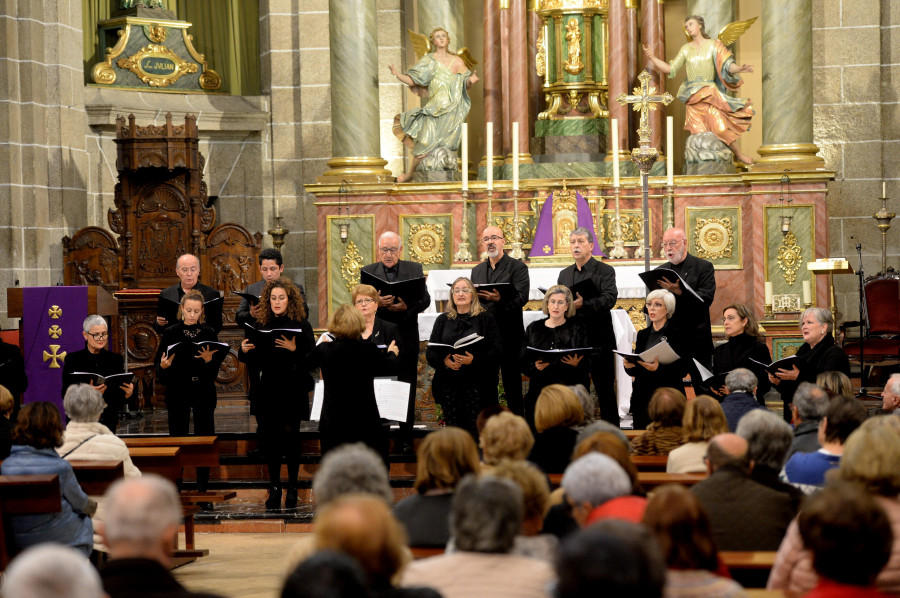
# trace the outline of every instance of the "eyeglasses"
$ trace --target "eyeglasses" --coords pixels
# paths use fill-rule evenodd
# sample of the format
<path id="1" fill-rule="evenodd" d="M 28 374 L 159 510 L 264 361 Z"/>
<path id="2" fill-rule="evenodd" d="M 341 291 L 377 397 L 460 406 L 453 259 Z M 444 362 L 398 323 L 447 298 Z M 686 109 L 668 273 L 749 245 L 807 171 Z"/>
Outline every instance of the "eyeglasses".
<path id="1" fill-rule="evenodd" d="M 452 289 L 451 293 L 456 294 L 471 294 L 472 290 L 468 288 L 459 288 L 457 289 Z"/>
<path id="2" fill-rule="evenodd" d="M 185 274 L 191 273 L 195 273 L 199 272 L 199 268 L 197 267 L 180 267 L 182 268 L 178 268 L 178 271 Z"/>
<path id="3" fill-rule="evenodd" d="M 676 247 L 682 243 L 682 241 L 671 241 L 667 242 L 664 242 L 660 244 L 663 249 L 671 247 L 673 248 Z"/>
<path id="4" fill-rule="evenodd" d="M 97 341 L 101 341 L 107 339 L 109 335 L 107 330 L 107 332 L 93 333 L 88 333 L 93 339 Z"/>
<path id="5" fill-rule="evenodd" d="M 481 239 L 484 244 L 489 243 L 489 242 L 502 240 L 505 238 L 504 237 L 496 235 L 491 235 L 493 236 L 486 236 Z"/>
<path id="6" fill-rule="evenodd" d="M 381 253 L 388 254 L 395 254 L 399 252 L 401 248 L 397 247 L 382 247 L 378 249 Z"/>
<path id="7" fill-rule="evenodd" d="M 355 305 L 364 305 L 374 303 L 376 301 L 370 298 L 365 298 L 363 299 L 359 299 L 355 301 Z"/>
<path id="8" fill-rule="evenodd" d="M 653 307 L 654 308 L 664 308 L 666 307 L 664 303 L 662 302 L 658 302 L 654 301 L 647 304 L 648 309 L 649 308 Z"/>

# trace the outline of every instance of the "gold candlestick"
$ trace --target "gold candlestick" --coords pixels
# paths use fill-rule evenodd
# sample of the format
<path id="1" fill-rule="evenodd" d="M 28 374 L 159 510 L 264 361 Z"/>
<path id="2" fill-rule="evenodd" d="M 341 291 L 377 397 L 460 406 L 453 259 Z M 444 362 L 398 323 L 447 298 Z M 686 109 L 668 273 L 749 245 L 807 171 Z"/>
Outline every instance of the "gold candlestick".
<path id="1" fill-rule="evenodd" d="M 468 214 L 467 207 L 468 191 L 462 191 L 462 215 L 461 224 L 462 228 L 458 248 L 454 258 L 455 262 L 470 262 L 472 258 L 469 241 L 468 222 Z"/>
<path id="2" fill-rule="evenodd" d="M 524 252 L 522 246 L 520 223 L 518 204 L 518 189 L 513 189 L 513 196 L 514 212 L 513 223 L 514 224 L 512 249 L 509 254 L 513 259 L 524 260 Z"/>
<path id="3" fill-rule="evenodd" d="M 882 236 L 882 262 L 881 273 L 883 274 L 887 272 L 886 257 L 886 235 L 891 226 L 891 221 L 896 215 L 895 213 L 887 211 L 886 205 L 887 197 L 881 197 L 882 205 L 880 210 L 873 215 L 873 218 L 878 222 L 877 227 L 880 231 Z"/>

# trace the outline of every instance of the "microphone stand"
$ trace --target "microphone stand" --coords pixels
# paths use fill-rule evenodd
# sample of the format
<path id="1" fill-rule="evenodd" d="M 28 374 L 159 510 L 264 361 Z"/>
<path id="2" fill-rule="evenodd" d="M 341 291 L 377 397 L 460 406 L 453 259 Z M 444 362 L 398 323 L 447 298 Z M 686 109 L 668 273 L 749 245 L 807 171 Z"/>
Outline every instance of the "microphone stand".
<path id="1" fill-rule="evenodd" d="M 861 250 L 861 243 L 857 242 L 856 245 L 859 261 L 859 266 L 857 272 L 859 280 L 858 286 L 859 302 L 859 323 L 860 337 L 859 342 L 860 370 L 860 387 L 857 398 L 867 397 L 866 386 L 866 372 L 864 356 L 864 349 L 866 332 L 867 308 L 865 301 L 865 289 L 864 282 L 865 278 Z"/>

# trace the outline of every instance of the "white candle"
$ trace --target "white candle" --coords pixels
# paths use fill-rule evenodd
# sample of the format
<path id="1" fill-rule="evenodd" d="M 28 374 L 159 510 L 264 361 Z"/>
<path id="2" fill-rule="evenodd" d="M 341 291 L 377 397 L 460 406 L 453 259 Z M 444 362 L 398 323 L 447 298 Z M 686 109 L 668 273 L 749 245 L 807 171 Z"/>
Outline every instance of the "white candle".
<path id="1" fill-rule="evenodd" d="M 614 188 L 619 188 L 619 162 L 618 139 L 618 124 L 617 119 L 611 119 L 611 126 L 612 149 L 613 155 L 613 182 Z"/>
<path id="2" fill-rule="evenodd" d="M 462 126 L 461 153 L 461 164 L 462 178 L 461 191 L 468 191 L 468 128 L 467 123 L 463 123 Z"/>
<path id="3" fill-rule="evenodd" d="M 486 187 L 489 191 L 493 189 L 493 148 L 492 144 L 493 132 L 493 123 L 488 121 L 486 129 L 486 163 L 487 185 Z"/>
<path id="4" fill-rule="evenodd" d="M 884 180 L 882 183 L 882 196 L 883 198 L 886 197 L 886 183 Z"/>
<path id="5" fill-rule="evenodd" d="M 810 281 L 806 280 L 802 282 L 802 290 L 803 300 L 804 304 L 811 304 L 812 302 L 811 284 Z"/>
<path id="6" fill-rule="evenodd" d="M 765 282 L 765 305 L 773 305 L 773 282 Z"/>
<path id="7" fill-rule="evenodd" d="M 519 122 L 512 122 L 512 140 L 513 152 L 512 156 L 513 162 L 513 190 L 515 191 L 519 190 Z"/>
<path id="8" fill-rule="evenodd" d="M 674 186 L 674 154 L 673 150 L 674 146 L 673 137 L 673 125 L 674 121 L 672 116 L 667 116 L 667 184 L 670 188 Z"/>
<path id="9" fill-rule="evenodd" d="M 277 197 L 273 197 L 274 212 L 274 216 L 275 218 L 279 218 L 280 217 Z"/>

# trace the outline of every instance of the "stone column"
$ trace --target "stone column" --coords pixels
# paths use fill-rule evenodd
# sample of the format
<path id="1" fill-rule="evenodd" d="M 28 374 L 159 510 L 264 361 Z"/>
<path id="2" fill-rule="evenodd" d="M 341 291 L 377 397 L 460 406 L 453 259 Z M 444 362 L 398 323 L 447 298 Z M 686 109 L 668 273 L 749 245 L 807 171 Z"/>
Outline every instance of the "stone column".
<path id="1" fill-rule="evenodd" d="M 456 51 L 465 45 L 463 19 L 463 9 L 461 0 L 419 0 L 417 4 L 418 10 L 418 32 L 427 35 L 436 28 L 440 27 L 448 32 L 450 39 L 450 49 Z"/>
<path id="2" fill-rule="evenodd" d="M 721 28 L 735 20 L 734 0 L 688 0 L 687 5 L 687 12 L 686 16 L 693 15 L 697 15 L 703 17 L 705 24 L 705 29 L 707 34 L 711 38 L 715 39 Z"/>
<path id="3" fill-rule="evenodd" d="M 627 44 L 627 61 L 628 85 L 629 93 L 634 87 L 640 85 L 637 77 L 640 71 L 638 57 L 638 50 L 640 42 L 639 6 L 640 4 L 639 0 L 626 0 Z M 631 146 L 637 146 L 638 137 L 636 129 L 638 127 L 636 118 L 632 127 L 629 127 L 628 138 Z"/>
<path id="4" fill-rule="evenodd" d="M 824 159 L 817 156 L 818 148 L 813 142 L 813 85 L 812 0 L 793 0 L 789 2 L 774 0 L 762 0 L 762 108 L 763 144 L 757 151 L 761 157 L 754 166 L 753 170 L 774 170 L 812 168 L 824 168 Z"/>
<path id="5" fill-rule="evenodd" d="M 663 16 L 663 7 L 658 0 L 642 0 L 641 17 L 641 41 L 649 46 L 656 56 L 665 58 L 665 30 Z M 661 105 L 655 110 L 651 111 L 649 115 L 649 123 L 652 130 L 651 139 L 651 145 L 655 148 L 662 150 L 663 131 L 666 113 Z M 638 47 L 638 71 L 647 68 L 652 77 L 651 82 L 656 88 L 656 93 L 665 93 L 667 76 L 654 68 L 644 55 L 642 47 Z"/>
<path id="6" fill-rule="evenodd" d="M 510 0 L 500 0 L 499 23 L 500 36 L 499 40 L 501 97 L 501 116 L 502 144 L 497 152 L 499 146 L 495 146 L 495 156 L 499 154 L 502 157 L 511 152 L 510 90 L 510 62 L 509 58 L 510 30 Z M 499 125 L 495 124 L 495 129 Z"/>
<path id="7" fill-rule="evenodd" d="M 627 70 L 627 18 L 625 0 L 609 0 L 609 23 L 608 27 L 609 39 L 609 98 L 608 107 L 610 120 L 618 118 L 618 146 L 620 153 L 620 160 L 629 160 L 631 155 L 627 152 L 628 142 L 630 105 L 622 106 L 615 99 L 624 93 L 629 93 L 628 84 L 629 74 Z M 606 161 L 612 161 L 611 150 L 612 146 L 610 126 L 610 139 Z"/>
<path id="8" fill-rule="evenodd" d="M 528 60 L 527 13 L 525 0 L 511 0 L 509 14 L 509 121 L 519 123 L 519 144 L 520 163 L 531 163 L 532 159 L 529 151 L 529 124 L 532 118 L 529 114 L 529 104 L 528 81 L 529 77 Z M 510 146 L 510 154 L 516 149 Z"/>
<path id="9" fill-rule="evenodd" d="M 502 103 L 501 41 L 500 26 L 500 0 L 485 0 L 485 7 L 483 35 L 484 58 L 482 83 L 484 96 L 484 121 L 493 123 L 493 135 L 492 144 L 494 156 L 501 154 L 502 140 L 502 120 L 503 116 Z M 488 140 L 485 140 L 485 153 Z"/>
<path id="10" fill-rule="evenodd" d="M 319 179 L 320 183 L 339 182 L 343 180 L 362 182 L 375 182 L 392 180 L 391 173 L 383 167 L 388 163 L 380 155 L 380 131 L 376 5 L 375 0 L 329 0 L 330 69 L 331 77 L 332 157 L 328 162 L 329 169 Z"/>
<path id="11" fill-rule="evenodd" d="M 537 75 L 537 66 L 536 62 L 537 52 L 536 45 L 542 29 L 542 20 L 537 11 L 540 0 L 529 0 L 528 5 L 527 23 L 528 33 L 528 43 L 526 50 L 528 61 L 529 110 L 530 120 L 528 124 L 528 137 L 534 137 L 534 124 L 537 116 L 543 108 L 543 78 Z"/>

